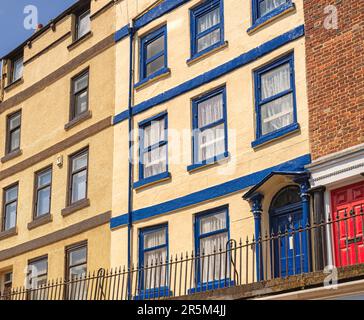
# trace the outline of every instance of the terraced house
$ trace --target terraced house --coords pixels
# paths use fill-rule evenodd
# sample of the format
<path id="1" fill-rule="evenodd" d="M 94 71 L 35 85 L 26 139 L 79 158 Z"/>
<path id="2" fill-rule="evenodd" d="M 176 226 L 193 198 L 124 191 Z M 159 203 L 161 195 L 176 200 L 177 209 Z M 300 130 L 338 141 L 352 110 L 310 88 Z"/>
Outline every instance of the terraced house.
<path id="1" fill-rule="evenodd" d="M 7 296 L 11 298 L 123 299 L 188 298 L 325 298 L 362 292 L 361 281 L 355 282 L 363 273 L 361 262 L 363 215 L 361 157 L 345 183 L 358 183 L 350 187 L 358 198 L 348 204 L 356 210 L 351 216 L 333 214 L 339 209 L 334 202 L 325 202 L 331 193 L 334 200 L 340 184 L 334 184 L 324 193 L 323 185 L 315 175 L 327 167 L 321 156 L 348 146 L 347 133 L 355 136 L 354 146 L 363 139 L 356 120 L 362 121 L 362 55 L 359 48 L 363 5 L 358 2 L 355 13 L 345 4 L 338 4 L 339 30 L 326 30 L 323 24 L 330 1 L 290 0 L 129 0 L 111 1 L 80 1 L 36 33 L 24 44 L 4 58 L 1 111 L 4 151 L 0 174 L 3 191 L 2 231 L 0 243 L 0 266 L 3 289 L 20 286 L 25 278 L 31 286 Z M 342 60 L 353 56 L 353 82 L 343 81 L 331 87 L 331 98 L 324 96 L 327 88 Z M 337 88 L 343 95 L 355 84 L 357 89 L 351 106 L 341 112 L 343 98 L 338 98 Z M 353 49 L 341 56 L 332 52 L 345 50 L 339 42 L 350 37 Z M 337 110 L 351 120 L 336 131 Z M 33 286 L 58 277 L 63 278 L 62 283 Z M 338 282 L 338 291 L 328 290 L 322 286 Z M 344 162 L 351 169 L 351 153 Z M 353 149 L 355 156 L 361 152 L 360 146 Z M 350 253 L 352 259 L 339 262 Z M 340 20 L 349 23 L 340 29 Z M 333 45 L 328 50 L 322 41 Z M 99 270 L 97 275 L 85 273 Z"/>

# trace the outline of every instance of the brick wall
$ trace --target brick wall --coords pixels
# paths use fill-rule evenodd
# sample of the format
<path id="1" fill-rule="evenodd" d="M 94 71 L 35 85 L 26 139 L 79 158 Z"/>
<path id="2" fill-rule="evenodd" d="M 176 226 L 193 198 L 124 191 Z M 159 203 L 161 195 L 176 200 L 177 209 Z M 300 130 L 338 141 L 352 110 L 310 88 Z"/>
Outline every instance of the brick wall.
<path id="1" fill-rule="evenodd" d="M 357 145 L 364 142 L 364 0 L 304 0 L 306 37 L 307 73 L 310 130 L 311 150 L 313 159 Z M 325 29 L 325 19 L 329 16 L 323 11 L 327 5 L 333 5 L 337 8 L 338 18 L 338 30 L 332 30 Z"/>

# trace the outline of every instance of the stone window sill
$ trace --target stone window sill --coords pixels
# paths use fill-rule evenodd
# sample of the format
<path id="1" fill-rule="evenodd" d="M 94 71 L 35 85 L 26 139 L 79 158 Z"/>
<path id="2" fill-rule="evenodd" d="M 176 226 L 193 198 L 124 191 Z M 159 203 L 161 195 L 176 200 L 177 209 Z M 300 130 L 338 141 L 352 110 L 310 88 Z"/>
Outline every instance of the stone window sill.
<path id="1" fill-rule="evenodd" d="M 64 129 L 67 131 L 79 124 L 91 118 L 92 116 L 92 114 L 90 110 L 88 110 L 75 118 L 71 120 L 66 124 L 65 123 Z"/>
<path id="2" fill-rule="evenodd" d="M 91 38 L 93 34 L 92 33 L 90 30 L 89 32 L 84 35 L 81 37 L 73 41 L 67 48 L 70 51 L 77 47 L 82 43 L 86 41 L 87 39 Z"/>
<path id="3" fill-rule="evenodd" d="M 61 213 L 63 217 L 70 215 L 75 212 L 90 206 L 90 200 L 88 199 L 84 199 L 79 201 L 78 201 L 63 209 L 62 209 Z"/>
<path id="4" fill-rule="evenodd" d="M 228 41 L 223 41 L 225 42 L 219 43 L 211 48 L 208 49 L 208 50 L 201 53 L 196 54 L 186 61 L 187 65 L 189 66 L 202 60 L 228 47 Z"/>
<path id="5" fill-rule="evenodd" d="M 12 228 L 8 230 L 0 232 L 0 240 L 3 240 L 10 237 L 15 236 L 18 234 L 17 229 L 15 226 L 14 228 Z"/>
<path id="6" fill-rule="evenodd" d="M 16 86 L 20 85 L 24 83 L 24 81 L 23 77 L 22 77 L 18 79 L 9 84 L 5 87 L 4 86 L 4 91 L 8 91 L 12 89 L 13 88 L 18 87 Z"/>
<path id="7" fill-rule="evenodd" d="M 53 221 L 53 219 L 52 215 L 48 214 L 47 215 L 37 218 L 36 218 L 31 222 L 27 225 L 28 230 L 31 230 L 43 225 L 44 225 Z"/>
<path id="8" fill-rule="evenodd" d="M 10 153 L 9 153 L 0 159 L 1 163 L 4 163 L 13 159 L 17 157 L 22 155 L 22 151 L 23 150 L 19 149 L 14 151 Z"/>

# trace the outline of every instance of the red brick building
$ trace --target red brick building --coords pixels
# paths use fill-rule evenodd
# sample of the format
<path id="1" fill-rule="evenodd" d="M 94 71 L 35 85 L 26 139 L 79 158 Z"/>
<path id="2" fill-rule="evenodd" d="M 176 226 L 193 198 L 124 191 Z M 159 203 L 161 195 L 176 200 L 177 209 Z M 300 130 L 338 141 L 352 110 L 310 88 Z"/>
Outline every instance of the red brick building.
<path id="1" fill-rule="evenodd" d="M 364 262 L 363 237 L 363 222 L 360 218 L 364 210 L 364 54 L 364 1 L 338 0 L 304 0 L 305 18 L 308 95 L 312 163 L 307 167 L 311 173 L 313 216 L 316 221 L 331 219 L 335 221 L 339 218 L 343 219 L 357 214 L 359 218 L 340 222 L 341 236 L 334 223 L 332 243 L 328 249 L 333 265 L 341 266 Z"/>

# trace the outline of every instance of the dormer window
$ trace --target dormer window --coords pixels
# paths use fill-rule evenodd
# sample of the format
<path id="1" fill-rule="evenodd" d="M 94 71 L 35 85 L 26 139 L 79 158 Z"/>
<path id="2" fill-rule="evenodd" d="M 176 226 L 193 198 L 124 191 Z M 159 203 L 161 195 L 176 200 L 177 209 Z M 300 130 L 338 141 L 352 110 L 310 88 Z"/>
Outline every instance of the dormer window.
<path id="1" fill-rule="evenodd" d="M 17 56 L 17 57 L 11 60 L 11 72 L 10 83 L 12 83 L 22 78 L 23 74 L 23 56 Z"/>
<path id="2" fill-rule="evenodd" d="M 88 10 L 84 11 L 78 15 L 77 14 L 76 27 L 76 40 L 80 39 L 81 38 L 87 34 L 90 31 L 91 27 L 90 13 L 90 9 L 86 9 Z"/>

